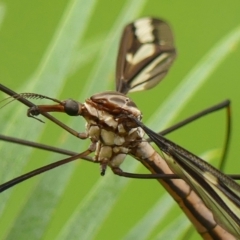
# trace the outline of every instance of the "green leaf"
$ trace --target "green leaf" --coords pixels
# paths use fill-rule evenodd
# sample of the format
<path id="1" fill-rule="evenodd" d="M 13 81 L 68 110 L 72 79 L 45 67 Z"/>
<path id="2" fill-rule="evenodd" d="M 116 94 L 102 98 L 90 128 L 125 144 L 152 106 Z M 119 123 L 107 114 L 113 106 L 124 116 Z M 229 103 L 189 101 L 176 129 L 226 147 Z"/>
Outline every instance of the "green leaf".
<path id="1" fill-rule="evenodd" d="M 180 57 L 168 76 L 176 76 L 172 79 L 167 79 L 157 88 L 145 93 L 136 93 L 131 96 L 148 118 L 146 124 L 156 131 L 161 129 L 174 120 L 184 106 L 189 105 L 205 85 L 210 88 L 208 84 L 216 78 L 219 85 L 214 85 L 211 96 L 216 101 L 217 90 L 223 87 L 225 93 L 230 81 L 239 77 L 238 68 L 232 75 L 226 70 L 236 62 L 240 31 L 236 27 L 240 19 L 232 13 L 237 7 L 227 4 L 222 6 L 223 10 L 228 9 L 230 14 L 224 19 L 219 11 L 215 12 L 215 5 L 206 1 L 197 4 L 190 1 L 184 5 L 177 2 L 173 5 L 166 2 L 137 0 L 113 2 L 107 1 L 67 1 L 33 2 L 29 0 L 19 6 L 6 1 L 0 7 L 1 39 L 0 44 L 1 60 L 0 65 L 1 83 L 13 88 L 17 92 L 34 92 L 57 98 L 71 97 L 83 101 L 94 93 L 114 88 L 114 73 L 117 49 L 123 26 L 139 16 L 149 16 L 164 17 L 173 26 Z M 77 161 L 24 182 L 0 195 L 0 239 L 118 239 L 134 237 L 136 239 L 163 239 L 171 233 L 171 239 L 183 238 L 184 234 L 190 223 L 185 217 L 177 218 L 180 210 L 176 211 L 176 205 L 156 181 L 130 180 L 114 176 L 109 170 L 104 178 L 100 177 L 98 165 Z M 80 153 L 88 147 L 89 141 L 81 141 L 60 130 L 48 121 L 44 124 L 25 117 L 26 108 L 16 101 L 0 110 L 0 132 L 5 134 L 69 149 Z M 44 153 L 12 144 L 0 143 L 0 182 L 4 182 L 31 170 L 65 157 L 60 155 Z M 84 121 L 79 118 L 71 119 L 57 115 L 60 119 L 79 132 L 84 131 Z M 123 165 L 123 169 L 129 172 L 143 172 L 144 170 L 137 161 L 129 157 Z M 202 145 L 198 135 L 206 128 L 203 124 L 193 141 L 189 140 L 189 134 L 180 134 L 184 138 L 196 145 Z M 225 70 L 231 80 L 225 84 L 224 78 L 220 81 L 218 73 L 223 75 L 223 61 L 227 65 Z M 198 6 L 198 12 L 205 11 L 206 3 L 209 7 L 205 15 L 198 16 L 193 8 Z M 235 100 L 239 99 L 238 82 L 234 81 L 236 92 Z M 169 97 L 161 106 L 160 101 L 166 98 L 164 90 Z M 202 28 L 206 28 L 206 36 L 202 39 Z M 172 85 L 177 85 L 174 81 L 181 82 L 174 91 Z M 200 102 L 208 97 L 207 93 L 201 96 Z M 199 41 L 192 40 L 198 34 Z M 196 234 L 191 239 L 201 238 Z M 235 96 L 233 92 L 225 95 Z M 205 139 L 211 138 L 208 133 Z M 202 109 L 200 105 L 194 109 Z M 233 164 L 237 170 L 237 162 Z M 51 4 L 52 10 L 47 11 Z M 20 64 L 19 70 L 15 64 Z M 217 147 L 215 145 L 206 150 Z M 17 74 L 17 78 L 11 78 Z M 168 90 L 166 84 L 170 84 Z"/>

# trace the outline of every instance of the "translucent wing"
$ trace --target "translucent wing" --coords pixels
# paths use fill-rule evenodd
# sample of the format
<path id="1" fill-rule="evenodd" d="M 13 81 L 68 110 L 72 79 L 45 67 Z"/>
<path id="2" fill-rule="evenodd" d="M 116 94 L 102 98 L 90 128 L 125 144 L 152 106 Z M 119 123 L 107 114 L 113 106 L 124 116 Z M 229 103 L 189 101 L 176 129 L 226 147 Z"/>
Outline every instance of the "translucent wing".
<path id="1" fill-rule="evenodd" d="M 135 120 L 162 152 L 163 157 L 173 172 L 177 174 L 187 182 L 201 198 L 207 207 L 212 211 L 215 221 L 228 232 L 240 239 L 240 185 L 224 174 L 209 164 L 198 157 L 160 135 L 152 131 L 139 121 Z"/>
<path id="2" fill-rule="evenodd" d="M 126 26 L 123 33 L 118 54 L 116 76 L 116 91 L 126 94 L 128 92 L 139 91 L 149 89 L 155 86 L 166 75 L 176 56 L 176 54 L 172 32 L 168 24 L 161 20 L 153 18 L 142 18 Z"/>

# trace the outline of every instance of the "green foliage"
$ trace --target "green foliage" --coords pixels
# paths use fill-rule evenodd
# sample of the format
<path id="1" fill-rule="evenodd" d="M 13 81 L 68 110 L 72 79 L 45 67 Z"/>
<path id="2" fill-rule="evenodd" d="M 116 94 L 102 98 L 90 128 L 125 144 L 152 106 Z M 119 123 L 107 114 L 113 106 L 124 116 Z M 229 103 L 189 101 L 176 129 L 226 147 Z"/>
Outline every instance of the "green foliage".
<path id="1" fill-rule="evenodd" d="M 227 98 L 233 101 L 233 127 L 231 147 L 225 172 L 239 173 L 238 148 L 238 133 L 240 129 L 240 107 L 239 88 L 240 71 L 239 64 L 240 16 L 238 10 L 240 6 L 240 1 L 220 2 L 216 0 L 195 2 L 188 0 L 183 2 L 154 0 L 150 1 L 136 0 L 114 2 L 109 0 L 96 1 L 92 0 L 14 1 L 4 0 L 0 5 L 0 82 L 18 92 L 35 92 L 59 99 L 74 98 L 82 102 L 93 93 L 114 89 L 114 73 L 117 49 L 122 29 L 125 24 L 141 16 L 154 16 L 166 19 L 171 25 L 174 31 L 179 55 L 169 74 L 159 86 L 152 90 L 131 95 L 144 114 L 144 123 L 157 131 L 203 109 Z M 79 160 L 29 180 L 5 192 L 0 195 L 0 239 L 119 239 L 184 239 L 184 234 L 190 225 L 177 206 L 156 181 L 122 179 L 107 171 L 106 177 L 100 177 L 98 166 Z M 87 148 L 88 141 L 79 141 L 48 121 L 44 124 L 25 117 L 26 108 L 17 101 L 0 110 L 0 132 L 4 134 L 44 143 L 80 152 Z M 168 137 L 197 154 L 210 150 L 221 149 L 224 141 L 225 127 L 225 111 L 198 121 Z M 19 175 L 48 163 L 64 158 L 64 156 L 0 142 L 0 183 L 5 182 Z M 56 115 L 68 125 L 80 132 L 84 131 L 84 121 L 79 118 L 72 118 Z M 129 172 L 147 172 L 144 168 L 132 158 L 128 158 L 124 164 L 123 169 Z M 200 239 L 197 233 L 193 233 L 192 239 Z M 1 93 L 1 99 L 6 97 Z"/>

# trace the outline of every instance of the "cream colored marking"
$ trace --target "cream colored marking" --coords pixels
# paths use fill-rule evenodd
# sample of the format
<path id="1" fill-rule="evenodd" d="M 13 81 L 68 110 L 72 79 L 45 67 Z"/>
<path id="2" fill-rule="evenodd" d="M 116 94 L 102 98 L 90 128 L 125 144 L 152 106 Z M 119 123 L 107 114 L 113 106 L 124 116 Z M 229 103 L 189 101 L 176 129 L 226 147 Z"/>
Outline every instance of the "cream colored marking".
<path id="1" fill-rule="evenodd" d="M 122 163 L 126 157 L 126 154 L 121 153 L 123 154 L 118 154 L 114 157 L 113 157 L 112 161 L 110 161 L 111 166 L 114 167 L 119 167 Z"/>
<path id="2" fill-rule="evenodd" d="M 152 22 L 150 18 L 145 18 L 135 21 L 134 26 L 136 27 L 135 34 L 137 35 L 138 39 L 141 43 L 152 42 L 156 39 L 155 38 L 152 32 L 153 32 L 154 28 L 152 24 Z"/>
<path id="3" fill-rule="evenodd" d="M 145 44 L 141 46 L 135 54 L 128 53 L 126 56 L 126 59 L 130 64 L 135 65 L 136 65 L 147 58 L 154 54 L 155 50 L 155 45 L 151 43 L 147 44 Z"/>
<path id="4" fill-rule="evenodd" d="M 215 185 L 219 184 L 218 183 L 218 179 L 213 175 L 210 173 L 210 172 L 206 171 L 202 173 L 203 177 L 207 179 L 208 179 L 208 181 Z"/>
<path id="5" fill-rule="evenodd" d="M 105 130 L 106 129 L 102 129 L 101 132 L 101 136 L 104 144 L 109 145 L 113 145 L 113 144 L 115 140 L 114 141 L 115 137 L 115 134 L 113 132 Z"/>
<path id="6" fill-rule="evenodd" d="M 133 61 L 133 54 L 131 53 L 127 53 L 125 59 L 126 57 L 126 61 L 129 63 L 132 63 Z"/>
<path id="7" fill-rule="evenodd" d="M 128 152 L 129 154 L 129 149 L 125 147 L 113 147 L 113 152 L 118 153 L 118 152 L 127 154 Z"/>
<path id="8" fill-rule="evenodd" d="M 110 159 L 112 155 L 112 148 L 108 146 L 101 146 L 101 148 L 99 154 L 99 159 L 97 160 L 101 160 Z"/>
<path id="9" fill-rule="evenodd" d="M 115 145 L 121 146 L 123 143 L 124 145 L 125 139 L 124 137 L 121 137 L 117 135 L 115 135 L 114 142 Z"/>
<path id="10" fill-rule="evenodd" d="M 140 120 L 141 120 L 142 115 L 140 110 L 133 106 L 129 106 L 129 104 L 128 104 L 129 102 L 125 102 L 125 104 L 121 105 L 121 108 L 129 112 Z"/>
<path id="11" fill-rule="evenodd" d="M 88 133 L 90 137 L 93 137 L 99 139 L 100 131 L 99 127 L 97 126 L 90 126 L 92 127 L 88 128 Z"/>
<path id="12" fill-rule="evenodd" d="M 89 113 L 90 114 L 95 117 L 96 117 L 100 120 L 104 121 L 107 125 L 114 128 L 115 129 L 117 128 L 118 124 L 113 118 L 113 116 L 108 113 L 104 111 L 99 111 L 95 108 L 93 107 L 89 104 L 85 102 L 84 104 Z M 91 119 L 85 119 L 90 123 L 91 123 Z"/>
<path id="13" fill-rule="evenodd" d="M 128 140 L 131 140 L 129 141 L 137 139 L 137 137 L 143 138 L 144 134 L 145 134 L 143 130 L 139 127 L 137 128 L 131 129 L 129 132 L 128 136 Z"/>
<path id="14" fill-rule="evenodd" d="M 121 133 L 126 133 L 126 131 L 123 125 L 124 124 L 119 124 L 118 127 L 118 132 Z"/>
<path id="15" fill-rule="evenodd" d="M 134 88 L 131 92 L 136 91 L 140 91 L 145 89 L 145 85 L 146 85 L 145 81 L 146 81 L 152 76 L 151 71 L 154 70 L 156 71 L 155 73 L 155 75 L 158 74 L 162 73 L 155 70 L 157 69 L 157 65 L 158 65 L 162 62 L 166 61 L 169 57 L 169 54 L 167 53 L 162 53 L 159 57 L 155 58 L 153 62 L 143 69 L 135 78 L 131 85 L 131 87 L 138 85 L 138 86 Z"/>
<path id="16" fill-rule="evenodd" d="M 135 132 L 138 132 L 140 134 L 138 135 L 142 137 L 146 134 L 145 133 L 141 127 L 136 127 L 138 128 L 133 128 L 129 131 L 129 135 Z"/>
<path id="17" fill-rule="evenodd" d="M 112 116 L 110 117 L 110 116 L 103 119 L 105 123 L 109 126 L 114 128 L 115 130 L 117 128 L 118 124 L 113 118 Z"/>
<path id="18" fill-rule="evenodd" d="M 120 152 L 120 148 L 118 147 L 113 147 L 112 151 L 115 153 L 119 153 Z"/>

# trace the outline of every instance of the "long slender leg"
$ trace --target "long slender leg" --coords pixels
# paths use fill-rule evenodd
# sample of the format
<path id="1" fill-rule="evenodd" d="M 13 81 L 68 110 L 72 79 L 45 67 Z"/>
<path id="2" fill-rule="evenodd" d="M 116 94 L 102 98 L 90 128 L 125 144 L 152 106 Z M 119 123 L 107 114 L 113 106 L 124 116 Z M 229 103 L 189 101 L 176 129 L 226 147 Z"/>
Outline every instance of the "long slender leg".
<path id="1" fill-rule="evenodd" d="M 174 125 L 158 133 L 163 136 L 170 133 L 194 121 L 198 119 L 207 115 L 223 109 L 226 109 L 227 113 L 226 115 L 227 119 L 226 118 L 227 126 L 225 141 L 224 146 L 222 153 L 222 156 L 220 160 L 219 169 L 221 170 L 223 169 L 225 164 L 228 151 L 230 142 L 231 124 L 231 111 L 230 102 L 229 100 L 225 100 L 225 101 L 210 107 L 181 121 Z M 152 141 L 150 139 L 146 139 L 150 142 Z"/>
<path id="2" fill-rule="evenodd" d="M 47 171 L 73 161 L 84 157 L 90 154 L 94 151 L 95 151 L 95 146 L 91 145 L 90 148 L 85 151 L 81 153 L 70 157 L 47 165 L 39 168 L 27 173 L 20 176 L 9 181 L 5 183 L 0 185 L 0 192 L 2 192 L 24 181 L 37 175 Z M 92 162 L 94 162 L 93 160 Z"/>
<path id="3" fill-rule="evenodd" d="M 128 178 L 141 179 L 179 179 L 179 176 L 174 174 L 143 174 L 138 174 L 125 172 L 123 171 L 119 168 L 112 168 L 113 173 L 119 176 Z"/>

